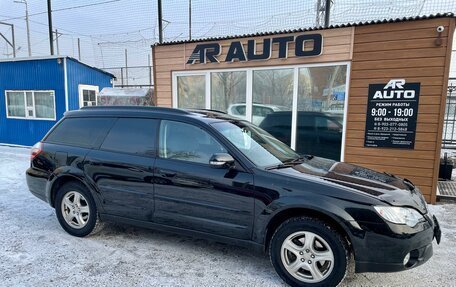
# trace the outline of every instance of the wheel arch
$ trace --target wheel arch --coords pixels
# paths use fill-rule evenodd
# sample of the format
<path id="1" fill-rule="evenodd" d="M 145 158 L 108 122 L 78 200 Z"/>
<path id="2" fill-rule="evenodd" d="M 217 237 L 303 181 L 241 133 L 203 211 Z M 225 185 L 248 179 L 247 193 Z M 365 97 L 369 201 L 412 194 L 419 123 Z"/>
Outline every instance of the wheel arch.
<path id="1" fill-rule="evenodd" d="M 92 189 L 84 180 L 77 176 L 70 174 L 61 174 L 53 179 L 49 184 L 49 197 L 50 205 L 55 208 L 55 204 L 54 203 L 57 192 L 62 186 L 70 182 L 75 182 L 80 183 L 86 187 L 88 191 L 92 194 L 92 196 L 94 199 L 97 206 L 100 206 L 98 201 L 98 197 L 96 196 L 92 190 Z"/>
<path id="2" fill-rule="evenodd" d="M 297 217 L 304 216 L 320 219 L 331 227 L 342 236 L 346 240 L 351 253 L 353 251 L 351 239 L 347 230 L 340 221 L 336 219 L 332 216 L 320 210 L 312 208 L 306 207 L 292 207 L 282 210 L 274 215 L 269 221 L 266 227 L 266 232 L 264 240 L 264 245 L 265 251 L 267 251 L 273 235 L 275 231 L 282 223 L 291 218 Z"/>

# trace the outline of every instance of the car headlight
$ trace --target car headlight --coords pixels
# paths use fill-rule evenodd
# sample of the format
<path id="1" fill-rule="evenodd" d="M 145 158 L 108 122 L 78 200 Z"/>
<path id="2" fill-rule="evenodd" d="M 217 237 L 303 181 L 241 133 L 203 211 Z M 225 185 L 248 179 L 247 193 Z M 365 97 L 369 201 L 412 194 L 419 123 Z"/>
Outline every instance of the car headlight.
<path id="1" fill-rule="evenodd" d="M 411 227 L 416 226 L 418 222 L 425 220 L 423 216 L 416 210 L 412 208 L 401 207 L 383 206 L 374 206 L 375 209 L 382 218 L 390 222 L 397 224 L 405 224 Z"/>

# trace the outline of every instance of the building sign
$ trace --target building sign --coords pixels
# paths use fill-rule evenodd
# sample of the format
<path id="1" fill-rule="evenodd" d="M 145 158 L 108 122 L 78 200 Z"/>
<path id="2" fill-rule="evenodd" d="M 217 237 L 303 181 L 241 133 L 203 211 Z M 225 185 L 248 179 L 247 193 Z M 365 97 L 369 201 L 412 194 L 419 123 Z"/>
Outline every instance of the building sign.
<path id="1" fill-rule="evenodd" d="M 406 83 L 404 79 L 394 79 L 385 84 L 370 84 L 368 92 L 368 106 L 366 122 L 364 147 L 383 147 L 413 149 L 414 148 L 420 88 L 420 83 Z"/>
<path id="2" fill-rule="evenodd" d="M 288 55 L 288 47 L 290 43 L 294 43 L 295 45 L 294 53 L 296 57 L 319 56 L 322 51 L 322 42 L 323 42 L 321 34 L 302 34 L 304 35 L 292 36 L 282 36 L 262 39 L 263 43 L 262 44 L 263 48 L 261 53 L 256 52 L 257 44 L 256 40 L 248 40 L 246 47 L 242 42 L 238 40 L 231 42 L 227 53 L 224 59 L 220 59 L 221 49 L 220 43 L 203 43 L 196 45 L 186 64 L 205 63 L 219 63 L 220 61 L 229 62 L 237 61 L 242 62 L 256 60 L 267 60 L 271 58 L 272 52 L 272 48 L 274 44 L 278 45 L 278 58 L 286 59 Z M 305 48 L 313 42 L 313 49 L 307 49 Z"/>

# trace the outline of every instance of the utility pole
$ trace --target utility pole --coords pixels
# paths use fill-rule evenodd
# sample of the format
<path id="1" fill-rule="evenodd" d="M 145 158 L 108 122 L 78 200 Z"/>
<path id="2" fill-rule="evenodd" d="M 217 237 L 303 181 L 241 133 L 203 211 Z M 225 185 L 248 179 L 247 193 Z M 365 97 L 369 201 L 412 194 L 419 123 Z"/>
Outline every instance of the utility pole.
<path id="1" fill-rule="evenodd" d="M 25 4 L 25 12 L 26 28 L 27 36 L 28 52 L 28 56 L 31 57 L 32 55 L 31 46 L 30 33 L 29 24 L 29 20 L 28 5 L 27 0 L 16 0 L 15 3 Z"/>
<path id="2" fill-rule="evenodd" d="M 80 43 L 80 39 L 79 37 L 77 42 L 78 48 L 78 60 L 81 61 L 81 52 Z"/>
<path id="3" fill-rule="evenodd" d="M 333 0 L 317 0 L 316 15 L 316 19 L 315 24 L 317 27 L 322 26 L 326 28 L 329 27 L 330 23 L 330 13 L 331 5 L 333 2 Z"/>
<path id="4" fill-rule="evenodd" d="M 48 23 L 49 40 L 50 46 L 50 54 L 53 55 L 54 55 L 53 38 L 52 17 L 52 11 L 51 4 L 51 0 L 47 0 L 47 5 Z"/>
<path id="5" fill-rule="evenodd" d="M 10 26 L 11 28 L 12 33 L 11 42 L 0 32 L 0 37 L 2 37 L 7 43 L 7 44 L 11 46 L 13 50 L 13 56 L 15 59 L 16 55 L 15 38 L 14 25 L 9 23 L 1 22 L 0 23 L 0 24 Z"/>
<path id="6" fill-rule="evenodd" d="M 325 28 L 328 28 L 330 23 L 330 12 L 331 4 L 332 0 L 326 0 L 325 7 Z"/>
<path id="7" fill-rule="evenodd" d="M 192 2 L 193 1 L 189 0 L 189 40 L 193 39 L 192 38 Z"/>
<path id="8" fill-rule="evenodd" d="M 160 0 L 158 0 L 158 20 L 159 38 L 159 43 L 162 43 L 163 41 L 163 33 L 162 16 L 162 1 Z"/>

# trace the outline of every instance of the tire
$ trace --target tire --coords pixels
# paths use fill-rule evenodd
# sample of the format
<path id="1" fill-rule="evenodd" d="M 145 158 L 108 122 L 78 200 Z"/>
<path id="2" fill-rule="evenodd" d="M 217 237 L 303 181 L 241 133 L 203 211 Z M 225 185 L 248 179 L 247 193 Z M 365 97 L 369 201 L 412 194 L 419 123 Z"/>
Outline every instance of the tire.
<path id="1" fill-rule="evenodd" d="M 65 231 L 74 236 L 80 237 L 84 237 L 90 234 L 94 234 L 101 230 L 102 225 L 99 218 L 97 208 L 94 200 L 88 189 L 80 182 L 73 181 L 63 185 L 57 192 L 54 204 L 57 218 L 60 224 Z"/>
<path id="2" fill-rule="evenodd" d="M 309 217 L 296 217 L 288 220 L 281 224 L 276 230 L 272 237 L 269 249 L 271 262 L 279 276 L 290 286 L 310 286 L 314 287 L 325 286 L 337 286 L 345 277 L 347 273 L 349 264 L 349 252 L 347 244 L 343 237 L 328 225 L 321 220 Z"/>

